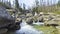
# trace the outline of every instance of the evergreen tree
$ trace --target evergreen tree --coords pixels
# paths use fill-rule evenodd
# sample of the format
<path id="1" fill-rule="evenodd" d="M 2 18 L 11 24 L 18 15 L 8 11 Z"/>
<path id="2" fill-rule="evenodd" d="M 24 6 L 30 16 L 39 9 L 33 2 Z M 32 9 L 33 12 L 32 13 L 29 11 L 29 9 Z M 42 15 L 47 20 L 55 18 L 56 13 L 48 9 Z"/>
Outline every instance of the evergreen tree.
<path id="1" fill-rule="evenodd" d="M 25 11 L 25 4 L 23 2 L 23 8 Z"/>
<path id="2" fill-rule="evenodd" d="M 37 13 L 38 13 L 39 1 L 37 0 L 35 0 L 36 5 L 35 10 Z"/>
<path id="3" fill-rule="evenodd" d="M 58 6 L 60 6 L 60 0 L 58 2 Z"/>
<path id="4" fill-rule="evenodd" d="M 19 4 L 18 0 L 15 0 L 15 9 L 18 9 L 16 10 L 22 12 L 22 9 L 19 5 Z"/>
<path id="5" fill-rule="evenodd" d="M 37 0 L 35 0 L 36 4 L 37 7 L 39 5 L 39 1 Z"/>
<path id="6" fill-rule="evenodd" d="M 19 9 L 19 5 L 18 0 L 15 0 L 15 8 Z"/>
<path id="7" fill-rule="evenodd" d="M 25 14 L 25 4 L 23 2 L 23 7 L 22 14 Z"/>

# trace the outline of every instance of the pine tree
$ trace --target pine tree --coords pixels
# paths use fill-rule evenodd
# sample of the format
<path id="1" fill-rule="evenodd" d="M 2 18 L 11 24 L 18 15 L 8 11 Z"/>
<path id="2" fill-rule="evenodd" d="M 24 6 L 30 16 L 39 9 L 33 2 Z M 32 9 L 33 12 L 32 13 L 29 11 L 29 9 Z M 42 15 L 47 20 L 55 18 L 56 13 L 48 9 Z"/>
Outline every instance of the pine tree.
<path id="1" fill-rule="evenodd" d="M 39 1 L 37 0 L 35 0 L 36 4 L 37 7 L 39 5 Z"/>
<path id="2" fill-rule="evenodd" d="M 22 13 L 25 14 L 25 4 L 23 2 L 23 9 Z"/>
<path id="3" fill-rule="evenodd" d="M 25 4 L 23 2 L 23 8 L 25 11 Z"/>
<path id="4" fill-rule="evenodd" d="M 35 0 L 36 6 L 35 11 L 38 13 L 39 1 L 37 0 Z"/>
<path id="5" fill-rule="evenodd" d="M 60 0 L 58 2 L 58 6 L 60 6 Z"/>
<path id="6" fill-rule="evenodd" d="M 19 9 L 19 5 L 18 0 L 15 0 L 15 8 Z"/>

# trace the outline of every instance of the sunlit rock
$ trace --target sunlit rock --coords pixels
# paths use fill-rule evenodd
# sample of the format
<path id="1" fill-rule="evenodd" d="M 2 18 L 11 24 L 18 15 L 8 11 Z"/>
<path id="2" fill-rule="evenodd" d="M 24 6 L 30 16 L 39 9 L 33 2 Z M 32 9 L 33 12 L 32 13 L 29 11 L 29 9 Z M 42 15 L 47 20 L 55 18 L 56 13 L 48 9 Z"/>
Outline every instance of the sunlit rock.
<path id="1" fill-rule="evenodd" d="M 26 21 L 26 23 L 31 24 L 33 23 L 33 19 L 31 18 L 32 19 L 28 18 Z"/>
<path id="2" fill-rule="evenodd" d="M 40 16 L 38 19 L 39 22 L 44 22 L 44 20 L 43 16 Z"/>
<path id="3" fill-rule="evenodd" d="M 59 26 L 59 23 L 55 21 L 51 21 L 53 20 L 45 22 L 45 25 L 50 26 Z"/>
<path id="4" fill-rule="evenodd" d="M 27 17 L 31 17 L 34 16 L 30 13 L 27 13 L 26 16 Z"/>

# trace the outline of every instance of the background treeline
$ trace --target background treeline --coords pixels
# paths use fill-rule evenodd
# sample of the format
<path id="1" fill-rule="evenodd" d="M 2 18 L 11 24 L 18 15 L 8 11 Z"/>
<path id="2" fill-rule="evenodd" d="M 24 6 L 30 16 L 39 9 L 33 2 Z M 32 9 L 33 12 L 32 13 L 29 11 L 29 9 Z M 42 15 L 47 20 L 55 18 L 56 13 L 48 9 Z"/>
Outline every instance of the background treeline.
<path id="1" fill-rule="evenodd" d="M 59 3 L 52 4 L 52 0 L 50 3 L 49 0 L 47 1 L 47 5 L 44 1 L 45 0 L 39 0 L 41 1 L 35 0 L 35 2 L 33 6 L 32 7 L 32 8 L 27 7 L 30 8 L 27 10 L 31 9 L 32 12 L 37 12 L 38 13 L 43 12 L 47 13 L 48 12 L 60 13 L 60 9 L 59 11 L 60 7 L 60 0 L 57 2 Z M 7 8 L 14 8 L 19 10 L 19 11 L 24 13 L 26 9 L 25 7 L 26 7 L 24 3 L 21 5 L 23 5 L 23 9 L 19 4 L 21 4 L 17 1 L 19 0 L 14 0 L 13 4 L 13 6 L 9 0 L 4 1 L 6 0 L 0 0 L 0 6 L 2 4 L 3 5 Z M 56 2 L 55 0 L 54 2 Z"/>

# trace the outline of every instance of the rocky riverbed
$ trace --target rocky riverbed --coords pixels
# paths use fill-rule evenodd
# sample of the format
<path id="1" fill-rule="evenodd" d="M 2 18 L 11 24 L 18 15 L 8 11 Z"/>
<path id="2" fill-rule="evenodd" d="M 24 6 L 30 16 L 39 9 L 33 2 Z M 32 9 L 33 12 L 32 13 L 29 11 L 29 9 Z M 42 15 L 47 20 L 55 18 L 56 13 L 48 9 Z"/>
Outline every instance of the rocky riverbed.
<path id="1" fill-rule="evenodd" d="M 20 30 L 12 31 L 8 31 L 7 34 L 43 34 L 43 32 L 41 31 L 39 31 L 34 28 L 32 28 L 34 27 L 29 25 L 25 22 L 23 22 L 20 24 L 21 28 Z"/>

